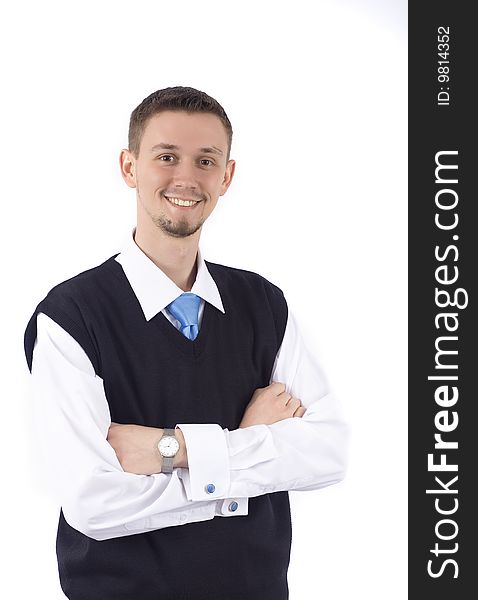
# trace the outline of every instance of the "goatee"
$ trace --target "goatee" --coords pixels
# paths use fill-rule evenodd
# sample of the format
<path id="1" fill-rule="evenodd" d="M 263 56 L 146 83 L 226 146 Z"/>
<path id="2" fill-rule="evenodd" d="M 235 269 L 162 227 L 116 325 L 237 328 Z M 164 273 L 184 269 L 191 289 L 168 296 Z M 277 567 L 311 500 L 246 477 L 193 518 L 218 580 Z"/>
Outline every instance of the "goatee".
<path id="1" fill-rule="evenodd" d="M 155 225 L 167 234 L 173 237 L 184 238 L 192 235 L 198 231 L 202 226 L 204 221 L 200 220 L 197 224 L 192 225 L 183 219 L 175 223 L 171 220 L 160 215 L 151 217 Z"/>

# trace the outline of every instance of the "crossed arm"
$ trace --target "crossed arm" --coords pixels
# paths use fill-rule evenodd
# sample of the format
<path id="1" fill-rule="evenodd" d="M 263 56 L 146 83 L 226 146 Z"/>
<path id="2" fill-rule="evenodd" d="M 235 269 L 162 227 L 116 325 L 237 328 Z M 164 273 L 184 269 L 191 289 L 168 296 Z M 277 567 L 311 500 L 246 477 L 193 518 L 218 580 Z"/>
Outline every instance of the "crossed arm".
<path id="1" fill-rule="evenodd" d="M 97 541 L 218 517 L 238 517 L 248 514 L 248 499 L 259 495 L 286 490 L 313 490 L 337 483 L 344 476 L 348 433 L 338 402 L 331 393 L 319 367 L 302 342 L 296 324 L 290 314 L 283 344 L 274 364 L 270 385 L 254 392 L 238 429 L 230 431 L 217 424 L 177 424 L 177 435 L 184 437 L 183 452 L 177 456 L 176 467 L 170 475 L 161 473 L 161 459 L 156 446 L 164 430 L 128 424 L 112 424 L 102 381 L 95 373 L 91 362 L 75 340 L 46 315 L 39 314 L 37 341 L 33 355 L 32 398 L 35 426 L 33 434 L 42 459 L 41 468 L 45 483 L 61 505 L 66 520 L 71 526 Z M 215 486 L 214 494 L 204 490 L 211 481 Z M 229 512 L 231 500 L 238 504 L 237 510 Z"/>
<path id="2" fill-rule="evenodd" d="M 163 433 L 163 429 L 129 424 L 120 424 L 112 422 L 108 432 L 107 440 L 113 448 L 124 471 L 130 473 L 148 475 L 161 472 L 161 464 L 162 458 L 157 447 L 159 441 Z M 258 388 L 254 393 L 245 411 L 239 427 L 243 428 L 255 425 L 270 425 L 281 420 L 294 417 L 301 418 L 304 414 L 306 409 L 302 406 L 300 400 L 287 393 L 285 384 L 275 382 L 264 388 Z M 175 434 L 179 442 L 180 449 L 174 459 L 173 467 L 188 468 L 188 462 L 186 441 L 180 428 L 176 428 Z"/>

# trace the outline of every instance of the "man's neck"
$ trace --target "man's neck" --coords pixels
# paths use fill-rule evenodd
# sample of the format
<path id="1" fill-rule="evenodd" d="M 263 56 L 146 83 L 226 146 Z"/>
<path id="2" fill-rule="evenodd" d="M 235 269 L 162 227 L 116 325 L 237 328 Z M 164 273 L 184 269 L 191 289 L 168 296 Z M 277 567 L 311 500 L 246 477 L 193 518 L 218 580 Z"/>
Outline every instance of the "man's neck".
<path id="1" fill-rule="evenodd" d="M 167 236 L 159 230 L 152 231 L 145 231 L 137 227 L 135 231 L 134 241 L 143 252 L 151 260 L 183 291 L 190 291 L 195 281 L 197 273 L 197 256 L 200 233 L 200 230 L 194 234 L 185 238 L 175 238 L 171 236 Z"/>

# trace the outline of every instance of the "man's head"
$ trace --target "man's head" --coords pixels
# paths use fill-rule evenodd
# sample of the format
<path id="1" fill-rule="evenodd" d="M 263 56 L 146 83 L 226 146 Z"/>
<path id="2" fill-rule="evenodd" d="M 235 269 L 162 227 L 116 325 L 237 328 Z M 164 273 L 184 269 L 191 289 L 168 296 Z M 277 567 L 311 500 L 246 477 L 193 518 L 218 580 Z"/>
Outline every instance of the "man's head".
<path id="1" fill-rule="evenodd" d="M 216 100 L 204 93 L 192 88 L 176 87 L 157 91 L 146 98 L 132 113 L 129 131 L 129 148 L 121 152 L 120 162 L 123 177 L 129 187 L 137 188 L 138 216 L 137 230 L 149 231 L 152 236 L 159 229 L 168 236 L 184 238 L 199 232 L 203 224 L 217 204 L 218 198 L 225 193 L 233 177 L 235 162 L 229 159 L 233 129 L 225 112 Z"/>

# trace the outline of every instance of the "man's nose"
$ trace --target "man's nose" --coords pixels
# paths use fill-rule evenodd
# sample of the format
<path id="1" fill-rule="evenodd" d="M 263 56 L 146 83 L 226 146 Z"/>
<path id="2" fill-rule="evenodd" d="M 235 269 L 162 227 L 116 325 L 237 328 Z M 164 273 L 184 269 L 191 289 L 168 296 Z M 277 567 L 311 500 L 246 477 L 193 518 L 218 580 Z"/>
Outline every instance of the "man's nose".
<path id="1" fill-rule="evenodd" d="M 197 181 L 195 173 L 194 165 L 193 165 L 185 161 L 177 164 L 174 170 L 173 179 L 173 184 L 175 187 L 195 189 L 197 188 Z"/>

